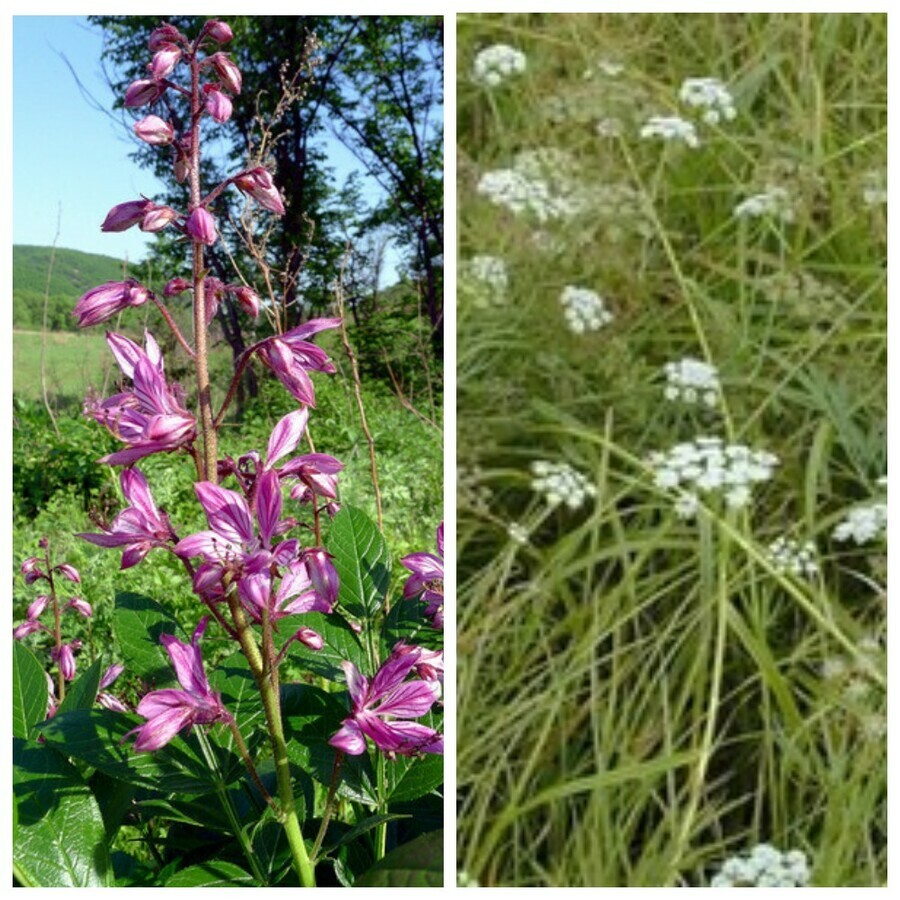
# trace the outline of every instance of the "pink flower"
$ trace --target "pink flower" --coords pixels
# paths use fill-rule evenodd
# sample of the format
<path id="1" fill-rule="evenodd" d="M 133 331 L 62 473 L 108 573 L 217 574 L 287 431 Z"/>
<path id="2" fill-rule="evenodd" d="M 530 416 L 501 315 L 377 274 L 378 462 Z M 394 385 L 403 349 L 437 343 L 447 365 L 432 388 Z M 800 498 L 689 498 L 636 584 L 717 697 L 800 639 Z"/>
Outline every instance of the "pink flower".
<path id="1" fill-rule="evenodd" d="M 130 279 L 123 282 L 108 282 L 89 291 L 79 299 L 72 313 L 77 318 L 79 327 L 86 327 L 102 323 L 124 309 L 143 305 L 152 296 L 150 291 L 136 281 Z"/>
<path id="2" fill-rule="evenodd" d="M 154 80 L 163 80 L 169 76 L 181 58 L 182 52 L 177 45 L 170 43 L 160 43 L 158 48 L 154 55 L 152 60 L 148 65 L 148 69 L 151 75 Z"/>
<path id="3" fill-rule="evenodd" d="M 191 284 L 184 279 L 179 277 L 176 277 L 169 280 L 164 287 L 163 292 L 166 297 L 178 296 L 191 288 Z"/>
<path id="4" fill-rule="evenodd" d="M 47 575 L 40 569 L 39 565 L 42 561 L 39 557 L 33 556 L 25 559 L 21 566 L 21 571 L 25 578 L 26 584 L 32 584 L 40 578 L 47 578 Z"/>
<path id="5" fill-rule="evenodd" d="M 430 710 L 440 695 L 440 685 L 437 681 L 405 680 L 418 661 L 421 648 L 411 648 L 412 652 L 394 653 L 381 667 L 370 683 L 349 660 L 341 663 L 346 675 L 351 702 L 351 716 L 345 719 L 340 730 L 329 740 L 329 744 L 351 755 L 360 755 L 366 751 L 366 737 L 370 738 L 377 747 L 389 756 L 399 755 L 410 756 L 425 753 L 443 753 L 442 737 L 432 728 L 409 720 L 423 716 Z"/>
<path id="6" fill-rule="evenodd" d="M 154 30 L 151 34 L 148 42 L 148 46 L 151 52 L 156 52 L 162 49 L 165 45 L 175 43 L 187 43 L 187 38 L 174 26 L 168 23 L 165 23 Z"/>
<path id="7" fill-rule="evenodd" d="M 81 598 L 73 597 L 68 602 L 64 608 L 67 609 L 72 608 L 88 619 L 93 615 L 91 605 Z"/>
<path id="8" fill-rule="evenodd" d="M 233 33 L 230 27 L 224 22 L 217 20 L 210 20 L 204 25 L 203 33 L 218 43 L 222 44 L 230 42 L 233 38 Z"/>
<path id="9" fill-rule="evenodd" d="M 76 664 L 74 656 L 74 651 L 81 648 L 81 641 L 77 640 L 67 644 L 63 644 L 58 647 L 51 648 L 51 658 L 58 663 L 59 669 L 65 681 L 72 681 L 76 674 Z"/>
<path id="10" fill-rule="evenodd" d="M 57 572 L 70 582 L 80 584 L 81 582 L 80 574 L 75 567 L 67 563 L 63 563 L 54 567 L 53 570 Z"/>
<path id="11" fill-rule="evenodd" d="M 124 105 L 129 108 L 143 106 L 154 102 L 164 94 L 166 89 L 165 85 L 149 79 L 140 79 L 135 81 L 126 89 Z"/>
<path id="12" fill-rule="evenodd" d="M 167 122 L 155 115 L 149 115 L 135 123 L 133 129 L 135 134 L 138 138 L 151 145 L 164 146 L 172 143 L 175 138 L 174 128 L 171 123 Z"/>
<path id="13" fill-rule="evenodd" d="M 188 217 L 186 224 L 186 232 L 193 240 L 209 246 L 215 243 L 217 239 L 216 223 L 214 218 L 204 207 L 197 207 Z"/>
<path id="14" fill-rule="evenodd" d="M 113 664 L 107 668 L 101 678 L 99 686 L 99 692 L 96 699 L 98 704 L 107 709 L 118 712 L 129 712 L 128 708 L 120 699 L 104 690 L 115 682 L 124 670 L 123 664 Z"/>
<path id="15" fill-rule="evenodd" d="M 101 226 L 102 232 L 120 232 L 128 229 L 142 220 L 146 211 L 153 206 L 152 202 L 144 199 L 134 201 L 130 201 L 116 205 L 110 210 Z"/>
<path id="16" fill-rule="evenodd" d="M 13 634 L 14 639 L 21 640 L 29 635 L 45 628 L 35 619 L 28 619 L 23 623 L 14 629 Z"/>
<path id="17" fill-rule="evenodd" d="M 240 305 L 247 314 L 255 318 L 259 315 L 261 303 L 259 296 L 251 288 L 241 285 L 230 285 L 226 287 L 235 297 Z"/>
<path id="18" fill-rule="evenodd" d="M 321 318 L 312 320 L 279 336 L 268 338 L 255 345 L 257 354 L 263 363 L 268 366 L 296 399 L 310 406 L 315 406 L 315 394 L 308 370 L 332 373 L 337 371 L 325 352 L 306 339 L 319 331 L 338 327 L 342 321 L 338 318 Z"/>
<path id="19" fill-rule="evenodd" d="M 179 214 L 172 208 L 165 206 L 159 206 L 151 203 L 145 213 L 140 226 L 140 230 L 152 233 L 159 232 L 177 219 Z"/>
<path id="20" fill-rule="evenodd" d="M 401 559 L 401 564 L 412 572 L 405 584 L 403 594 L 407 600 L 419 595 L 426 604 L 425 616 L 431 620 L 434 628 L 443 629 L 443 579 L 444 575 L 443 554 L 443 522 L 437 530 L 437 544 L 439 556 L 424 552 L 410 554 Z"/>
<path id="21" fill-rule="evenodd" d="M 236 95 L 241 93 L 242 83 L 242 76 L 240 70 L 226 54 L 219 52 L 211 55 L 204 61 L 204 65 L 211 65 L 215 70 L 217 76 L 224 87 L 232 94 Z"/>
<path id="22" fill-rule="evenodd" d="M 207 84 L 203 86 L 203 92 L 205 96 L 205 106 L 206 110 L 213 119 L 219 123 L 223 123 L 229 120 L 232 114 L 233 108 L 232 102 L 228 95 L 224 93 L 218 85 Z"/>
<path id="23" fill-rule="evenodd" d="M 284 204 L 269 172 L 264 167 L 257 167 L 241 173 L 231 180 L 239 190 L 251 197 L 264 208 L 282 217 L 285 213 Z"/>
<path id="24" fill-rule="evenodd" d="M 220 695 L 211 690 L 204 669 L 199 643 L 208 621 L 203 618 L 195 630 L 190 644 L 185 644 L 172 635 L 164 634 L 160 639 L 170 658 L 182 689 L 164 689 L 151 692 L 144 696 L 138 705 L 136 712 L 148 721 L 127 733 L 137 735 L 134 746 L 136 751 L 155 751 L 166 745 L 183 729 L 197 725 L 231 721 L 231 716 L 222 704 Z"/>
<path id="25" fill-rule="evenodd" d="M 314 453 L 293 458 L 280 469 L 281 477 L 296 476 L 301 483 L 291 488 L 290 497 L 302 503 L 314 503 L 316 495 L 333 501 L 337 496 L 337 475 L 344 469 L 344 464 L 328 454 Z"/>
<path id="26" fill-rule="evenodd" d="M 76 536 L 102 547 L 124 547 L 121 569 L 130 568 L 142 560 L 155 547 L 166 547 L 176 539 L 168 518 L 159 511 L 154 502 L 146 478 L 135 467 L 122 470 L 120 481 L 123 493 L 130 505 L 119 514 L 108 528 L 104 528 L 101 534 L 81 533 Z"/>
<path id="27" fill-rule="evenodd" d="M 150 454 L 191 446 L 196 437 L 196 419 L 183 407 L 184 397 L 180 386 L 168 383 L 164 377 L 162 358 L 158 346 L 150 334 L 146 334 L 146 352 L 127 337 L 109 332 L 106 339 L 122 371 L 133 383 L 132 388 L 107 399 L 86 404 L 85 413 L 106 426 L 111 433 L 126 444 L 127 448 L 102 458 L 101 461 L 113 465 L 128 465 Z"/>

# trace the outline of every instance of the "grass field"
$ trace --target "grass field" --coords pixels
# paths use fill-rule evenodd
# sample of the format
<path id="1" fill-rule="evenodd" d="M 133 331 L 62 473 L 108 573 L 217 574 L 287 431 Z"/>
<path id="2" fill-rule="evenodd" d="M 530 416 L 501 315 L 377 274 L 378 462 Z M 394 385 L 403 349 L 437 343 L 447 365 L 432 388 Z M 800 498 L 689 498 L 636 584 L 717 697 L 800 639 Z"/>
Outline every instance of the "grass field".
<path id="1" fill-rule="evenodd" d="M 534 886 L 881 886 L 886 880 L 886 505 L 886 17 L 875 15 L 507 15 L 461 16 L 458 26 L 459 311 L 458 720 L 459 859 L 465 883 Z"/>

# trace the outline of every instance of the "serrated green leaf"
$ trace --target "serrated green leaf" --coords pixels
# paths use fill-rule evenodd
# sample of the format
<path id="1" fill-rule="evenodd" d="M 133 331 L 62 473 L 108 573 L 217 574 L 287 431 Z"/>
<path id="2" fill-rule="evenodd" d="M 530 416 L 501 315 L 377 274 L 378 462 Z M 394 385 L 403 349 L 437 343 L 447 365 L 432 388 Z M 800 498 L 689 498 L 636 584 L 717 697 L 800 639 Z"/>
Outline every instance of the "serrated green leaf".
<path id="1" fill-rule="evenodd" d="M 290 658 L 301 663 L 308 671 L 331 680 L 337 679 L 343 681 L 344 675 L 341 665 L 342 661 L 349 660 L 362 670 L 366 667 L 364 650 L 358 636 L 339 614 L 308 613 L 301 616 L 293 616 L 285 618 L 278 623 L 282 633 L 288 635 L 295 633 L 300 627 L 311 628 L 323 638 L 323 647 L 319 650 L 313 650 L 298 641 L 292 642 L 288 651 Z"/>
<path id="2" fill-rule="evenodd" d="M 23 885 L 50 887 L 104 887 L 113 885 L 113 874 L 102 816 L 91 790 L 74 767 L 48 748 L 14 738 L 13 759 L 14 793 L 18 818 L 13 836 L 15 873 Z"/>
<path id="3" fill-rule="evenodd" d="M 355 881 L 355 887 L 443 887 L 443 830 L 424 834 L 393 850 Z"/>
<path id="4" fill-rule="evenodd" d="M 362 510 L 349 506 L 343 506 L 333 520 L 327 542 L 327 549 L 333 556 L 333 561 L 340 580 L 339 604 L 353 616 L 362 619 L 373 617 L 383 606 L 389 588 L 391 559 L 389 550 L 382 534 Z"/>
<path id="5" fill-rule="evenodd" d="M 34 726 L 45 719 L 47 711 L 49 695 L 45 670 L 32 652 L 17 640 L 13 646 L 13 702 L 12 717 L 14 737 L 26 739 L 34 736 Z"/>
<path id="6" fill-rule="evenodd" d="M 396 643 L 402 641 L 406 643 L 419 645 L 431 650 L 443 649 L 443 633 L 431 626 L 423 617 L 424 606 L 420 600 L 404 600 L 401 596 L 392 605 L 381 626 L 381 654 L 383 659 L 388 657 Z"/>
<path id="7" fill-rule="evenodd" d="M 265 714 L 256 682 L 242 653 L 238 652 L 229 657 L 212 669 L 208 670 L 208 680 L 212 689 L 220 693 L 225 706 L 234 717 L 242 734 L 246 740 L 254 729 L 265 723 Z M 222 744 L 231 747 L 233 739 L 230 730 L 223 734 Z"/>
<path id="8" fill-rule="evenodd" d="M 145 596 L 129 592 L 121 592 L 116 595 L 112 627 L 127 669 L 142 679 L 150 686 L 155 688 L 162 687 L 174 681 L 174 674 L 168 656 L 160 643 L 160 635 L 165 634 L 175 634 L 184 640 L 184 635 L 177 621 L 157 602 Z"/>
<path id="9" fill-rule="evenodd" d="M 442 755 L 429 754 L 421 758 L 398 758 L 389 772 L 388 797 L 390 802 L 396 803 L 414 800 L 426 795 L 443 783 L 444 773 L 444 759 Z"/>
<path id="10" fill-rule="evenodd" d="M 99 685 L 102 675 L 102 662 L 98 659 L 80 676 L 67 688 L 64 700 L 57 710 L 57 715 L 79 709 L 89 708 L 94 704 L 99 689 Z"/>
<path id="11" fill-rule="evenodd" d="M 216 785 L 194 737 L 178 737 L 161 749 L 152 753 L 136 753 L 129 742 L 122 743 L 125 734 L 144 720 L 136 716 L 97 708 L 89 710 L 78 710 L 54 717 L 42 726 L 41 732 L 48 745 L 60 753 L 80 760 L 112 777 L 163 793 L 174 792 L 202 794 L 212 791 Z M 240 771 L 239 762 L 231 759 L 222 771 Z"/>
<path id="12" fill-rule="evenodd" d="M 230 862 L 218 860 L 212 860 L 201 864 L 191 866 L 176 873 L 166 883 L 165 887 L 239 887 L 258 886 L 256 880 L 242 868 Z"/>

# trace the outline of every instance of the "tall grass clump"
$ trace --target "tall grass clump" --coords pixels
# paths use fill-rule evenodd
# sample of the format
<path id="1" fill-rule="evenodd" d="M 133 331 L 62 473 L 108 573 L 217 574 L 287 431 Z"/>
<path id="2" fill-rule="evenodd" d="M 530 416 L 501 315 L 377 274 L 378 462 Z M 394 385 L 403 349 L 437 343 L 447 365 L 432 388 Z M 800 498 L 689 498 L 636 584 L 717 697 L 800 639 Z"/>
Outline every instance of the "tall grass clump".
<path id="1" fill-rule="evenodd" d="M 882 886 L 886 879 L 886 40 L 886 16 L 872 14 L 542 15 L 466 15 L 459 19 L 458 702 L 459 860 L 466 884 L 532 886 Z"/>

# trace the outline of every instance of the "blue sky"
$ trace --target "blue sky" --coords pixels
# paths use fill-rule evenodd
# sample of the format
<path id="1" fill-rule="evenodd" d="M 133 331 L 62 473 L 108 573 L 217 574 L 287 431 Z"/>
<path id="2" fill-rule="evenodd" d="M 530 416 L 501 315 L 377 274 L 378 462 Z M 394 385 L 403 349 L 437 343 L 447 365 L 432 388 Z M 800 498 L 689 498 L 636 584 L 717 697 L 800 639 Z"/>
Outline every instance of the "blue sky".
<path id="1" fill-rule="evenodd" d="M 151 174 L 128 159 L 135 142 L 118 117 L 96 109 L 83 95 L 63 57 L 67 60 L 88 92 L 109 112 L 115 101 L 101 70 L 102 33 L 80 16 L 14 16 L 13 22 L 13 243 L 49 246 L 55 238 L 58 214 L 60 226 L 57 246 L 138 261 L 154 238 L 133 228 L 121 233 L 103 234 L 99 227 L 111 206 L 146 195 L 152 199 L 160 185 Z M 358 166 L 351 154 L 335 140 L 328 141 L 329 160 L 341 181 Z M 396 254 L 388 254 L 386 278 L 393 281 Z M 379 190 L 370 179 L 364 180 L 372 199 Z"/>

